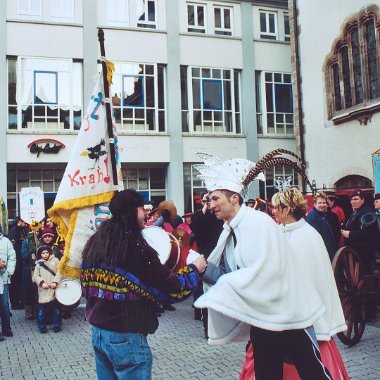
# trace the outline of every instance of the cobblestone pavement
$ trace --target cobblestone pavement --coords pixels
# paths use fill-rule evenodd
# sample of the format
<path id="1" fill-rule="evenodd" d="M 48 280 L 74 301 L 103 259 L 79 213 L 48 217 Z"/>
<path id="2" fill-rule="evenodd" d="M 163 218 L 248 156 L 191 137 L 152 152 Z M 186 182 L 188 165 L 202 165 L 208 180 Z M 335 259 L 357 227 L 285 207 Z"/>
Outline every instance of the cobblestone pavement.
<path id="1" fill-rule="evenodd" d="M 32 380 L 57 379 L 64 380 L 81 379 L 96 379 L 96 374 L 90 336 L 90 327 L 84 320 L 84 309 L 80 307 L 73 311 L 73 317 L 63 321 L 63 331 L 55 334 L 50 327 L 48 334 L 39 334 L 35 321 L 25 321 L 23 311 L 13 311 L 12 323 L 14 336 L 0 343 L 0 379 Z M 175 305 L 177 311 L 165 312 L 160 318 L 160 327 L 154 335 L 148 338 L 154 354 L 153 379 L 162 380 L 168 379 L 175 380 L 181 379 L 196 380 L 237 379 L 244 359 L 244 344 L 237 343 L 220 347 L 209 347 L 203 335 L 202 323 L 194 320 L 190 301 Z M 361 380 L 380 379 L 380 331 L 379 324 L 367 325 L 362 341 L 350 348 L 343 346 L 338 342 L 345 363 L 352 380 Z"/>

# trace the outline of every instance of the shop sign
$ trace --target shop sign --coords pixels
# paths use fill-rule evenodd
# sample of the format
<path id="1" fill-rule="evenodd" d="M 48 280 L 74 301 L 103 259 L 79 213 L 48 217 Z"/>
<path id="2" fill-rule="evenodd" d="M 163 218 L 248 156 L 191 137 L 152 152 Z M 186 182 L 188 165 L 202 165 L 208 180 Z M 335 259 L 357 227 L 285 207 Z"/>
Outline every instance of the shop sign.
<path id="1" fill-rule="evenodd" d="M 65 147 L 65 145 L 61 142 L 57 140 L 53 139 L 48 139 L 44 138 L 46 139 L 39 139 L 32 142 L 28 145 L 29 150 L 30 148 L 30 153 L 35 154 L 39 157 L 40 153 L 53 154 L 58 154 L 61 149 Z"/>

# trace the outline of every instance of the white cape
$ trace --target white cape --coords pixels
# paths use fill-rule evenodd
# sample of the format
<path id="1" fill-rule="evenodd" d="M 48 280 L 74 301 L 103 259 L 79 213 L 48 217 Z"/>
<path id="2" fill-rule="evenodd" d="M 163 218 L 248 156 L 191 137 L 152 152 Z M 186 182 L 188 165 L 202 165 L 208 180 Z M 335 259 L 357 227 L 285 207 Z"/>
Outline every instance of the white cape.
<path id="1" fill-rule="evenodd" d="M 262 212 L 253 210 L 243 205 L 238 213 L 229 224 L 225 223 L 223 231 L 215 248 L 207 260 L 218 266 L 224 248 L 227 244 L 227 260 L 230 267 L 239 269 L 221 276 L 218 281 L 195 302 L 195 307 L 209 309 L 208 326 L 209 344 L 213 345 L 224 344 L 233 340 L 249 340 L 249 325 L 269 330 L 276 331 L 305 328 L 310 326 L 323 315 L 325 309 L 320 298 L 310 282 L 299 269 L 299 265 L 295 257 L 289 249 L 289 245 L 279 227 L 269 216 Z M 234 230 L 237 240 L 237 244 L 235 248 L 231 244 L 230 226 Z"/>
<path id="2" fill-rule="evenodd" d="M 314 323 L 315 332 L 318 340 L 327 341 L 334 335 L 339 332 L 346 330 L 347 328 L 330 261 L 329 256 L 322 238 L 318 232 L 303 219 L 296 222 L 281 226 L 291 246 L 291 253 L 296 256 L 300 264 L 299 271 L 303 271 L 311 281 L 326 308 L 326 313 Z"/>

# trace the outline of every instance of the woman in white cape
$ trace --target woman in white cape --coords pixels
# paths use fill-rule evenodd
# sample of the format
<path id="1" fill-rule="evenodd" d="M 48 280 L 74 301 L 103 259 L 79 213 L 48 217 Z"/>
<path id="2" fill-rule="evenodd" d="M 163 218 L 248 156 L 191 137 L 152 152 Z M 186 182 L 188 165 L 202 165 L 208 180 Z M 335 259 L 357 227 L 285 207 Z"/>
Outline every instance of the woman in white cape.
<path id="1" fill-rule="evenodd" d="M 304 218 L 308 205 L 299 189 L 292 188 L 275 194 L 272 198 L 272 203 L 274 208 L 272 212 L 276 220 L 292 247 L 291 253 L 296 255 L 299 262 L 299 270 L 304 272 L 313 284 L 326 308 L 326 312 L 314 325 L 315 332 L 319 343 L 323 364 L 327 367 L 334 380 L 348 380 L 349 378 L 339 351 L 333 339 L 333 335 L 347 329 L 329 257 L 322 238 L 317 231 L 306 222 Z M 254 365 L 254 348 L 251 343 L 248 349 L 242 372 L 239 380 L 255 380 Z M 300 378 L 294 366 L 284 363 L 283 380 L 299 380 Z"/>

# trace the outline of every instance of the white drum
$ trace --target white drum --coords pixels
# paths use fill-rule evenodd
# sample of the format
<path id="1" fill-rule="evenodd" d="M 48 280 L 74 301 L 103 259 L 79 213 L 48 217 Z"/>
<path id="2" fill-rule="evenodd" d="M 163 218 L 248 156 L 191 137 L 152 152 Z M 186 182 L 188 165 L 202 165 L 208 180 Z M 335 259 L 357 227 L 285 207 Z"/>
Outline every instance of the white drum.
<path id="1" fill-rule="evenodd" d="M 167 266 L 171 270 L 175 268 L 178 263 L 180 256 L 180 251 L 179 244 L 177 240 L 172 234 L 168 233 L 160 227 L 153 226 L 147 227 L 142 230 L 142 234 L 144 238 L 149 245 L 156 250 L 159 256 L 161 263 Z"/>
<path id="2" fill-rule="evenodd" d="M 61 305 L 75 307 L 79 304 L 82 295 L 82 291 L 81 286 L 79 281 L 74 279 L 63 279 L 58 285 L 55 292 L 56 298 Z"/>

